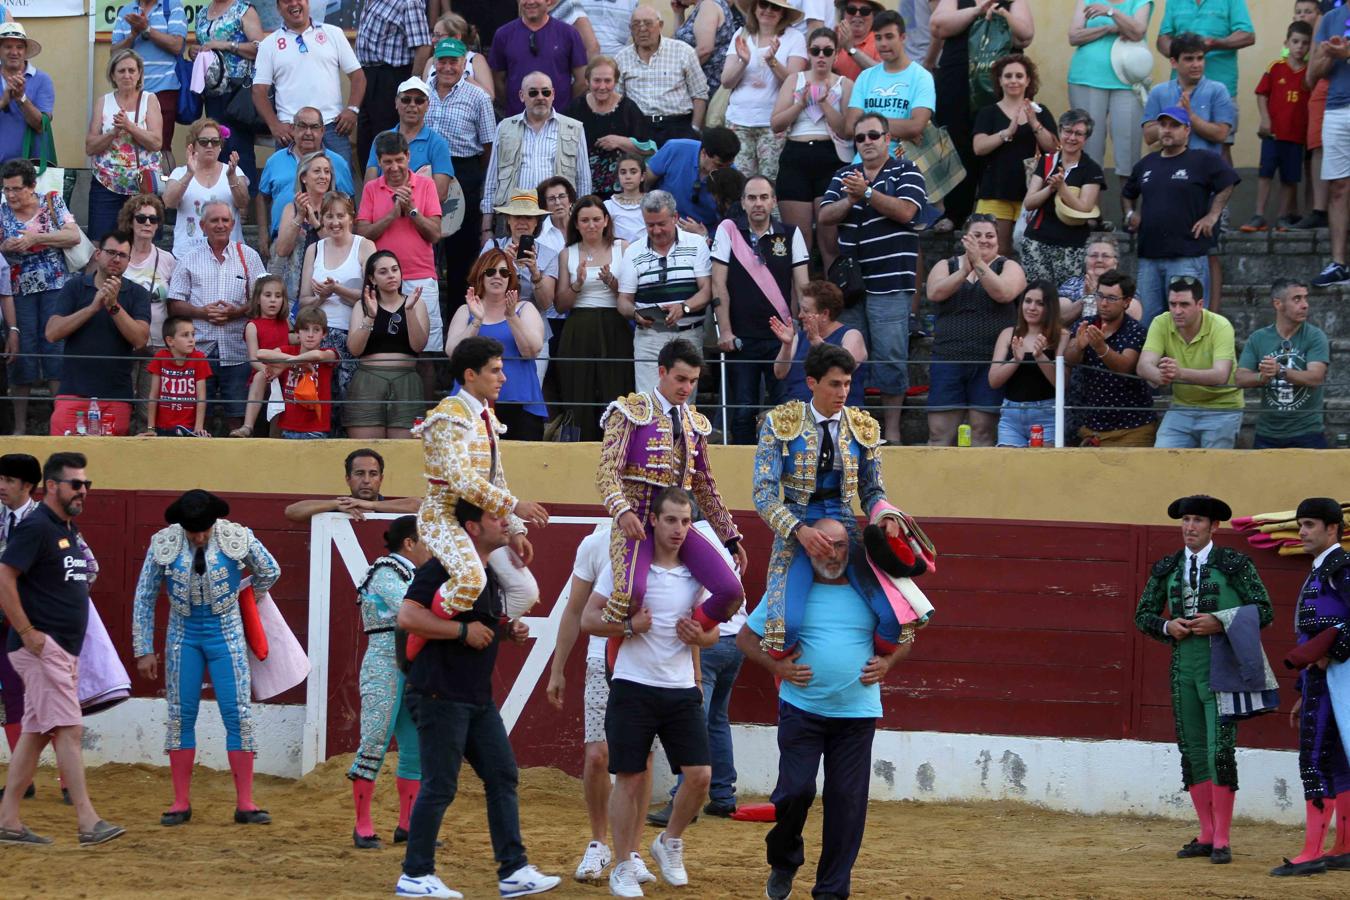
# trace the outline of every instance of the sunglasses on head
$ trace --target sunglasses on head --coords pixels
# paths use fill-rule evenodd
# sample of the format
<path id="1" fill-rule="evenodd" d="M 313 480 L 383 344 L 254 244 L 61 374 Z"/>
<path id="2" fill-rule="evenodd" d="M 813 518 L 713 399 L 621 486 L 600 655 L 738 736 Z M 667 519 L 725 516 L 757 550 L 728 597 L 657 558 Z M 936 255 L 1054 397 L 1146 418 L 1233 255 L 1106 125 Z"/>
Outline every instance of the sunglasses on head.
<path id="1" fill-rule="evenodd" d="M 887 135 L 882 132 L 873 130 L 856 134 L 853 139 L 854 145 L 861 145 L 868 142 L 880 140 Z"/>
<path id="2" fill-rule="evenodd" d="M 811 46 L 808 51 L 811 56 L 816 57 L 832 57 L 835 53 L 835 48 L 832 46 Z"/>
<path id="3" fill-rule="evenodd" d="M 552 96 L 553 92 L 552 88 L 531 88 L 527 90 L 527 96 L 531 98 L 543 97 L 547 98 Z"/>
<path id="4" fill-rule="evenodd" d="M 157 224 L 161 221 L 158 215 L 150 214 L 141 214 L 134 214 L 133 219 L 137 224 Z"/>
<path id="5" fill-rule="evenodd" d="M 1188 289 L 1202 286 L 1200 280 L 1192 276 L 1184 275 L 1172 278 L 1169 282 L 1169 290 Z"/>

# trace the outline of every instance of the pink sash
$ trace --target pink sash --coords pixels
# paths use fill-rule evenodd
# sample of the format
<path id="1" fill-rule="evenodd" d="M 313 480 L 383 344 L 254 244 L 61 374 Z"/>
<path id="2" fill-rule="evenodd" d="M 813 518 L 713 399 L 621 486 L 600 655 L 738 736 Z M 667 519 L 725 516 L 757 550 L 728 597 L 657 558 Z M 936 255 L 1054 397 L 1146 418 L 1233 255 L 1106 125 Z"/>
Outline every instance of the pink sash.
<path id="1" fill-rule="evenodd" d="M 729 234 L 733 254 L 775 309 L 780 320 L 785 324 L 792 324 L 792 319 L 788 304 L 767 266 L 762 263 L 751 248 L 739 229 L 731 220 L 723 220 L 719 227 Z"/>

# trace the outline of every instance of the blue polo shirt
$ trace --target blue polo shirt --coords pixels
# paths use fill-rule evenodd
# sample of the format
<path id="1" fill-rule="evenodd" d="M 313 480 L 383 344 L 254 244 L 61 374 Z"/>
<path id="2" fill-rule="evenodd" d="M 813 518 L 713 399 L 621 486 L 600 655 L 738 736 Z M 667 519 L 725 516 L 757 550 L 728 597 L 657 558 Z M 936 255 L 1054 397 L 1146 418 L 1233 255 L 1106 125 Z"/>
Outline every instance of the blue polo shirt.
<path id="1" fill-rule="evenodd" d="M 1350 105 L 1350 62 L 1343 60 L 1335 60 L 1329 77 L 1329 90 L 1327 100 L 1327 109 L 1337 109 Z M 1333 36 L 1346 35 L 1350 28 L 1350 5 L 1344 5 L 1324 15 L 1318 27 L 1314 40 L 1314 45 L 1325 42 Z"/>
<path id="2" fill-rule="evenodd" d="M 299 161 L 292 150 L 282 150 L 272 154 L 264 167 L 259 179 L 259 192 L 271 199 L 271 236 L 276 237 L 284 207 L 294 199 L 295 182 Z M 332 164 L 334 172 L 334 189 L 351 196 L 355 193 L 350 167 L 346 161 L 334 151 L 325 148 L 323 152 Z M 353 197 L 354 205 L 360 200 Z"/>
<path id="3" fill-rule="evenodd" d="M 700 141 L 692 139 L 673 139 L 666 142 L 648 162 L 649 170 L 662 178 L 656 187 L 671 193 L 675 198 L 680 216 L 696 219 L 712 230 L 720 221 L 712 191 L 706 179 L 700 177 L 699 166 Z"/>
<path id="4" fill-rule="evenodd" d="M 89 599 L 88 566 L 78 542 L 78 529 L 73 522 L 62 522 L 44 502 L 20 522 L 9 537 L 0 563 L 18 570 L 17 588 L 23 610 L 36 630 L 41 631 L 71 655 L 78 656 L 81 651 L 88 620 Z M 10 629 L 6 652 L 15 652 L 24 646 L 17 629 Z"/>
<path id="5" fill-rule="evenodd" d="M 878 620 L 864 599 L 849 584 L 837 585 L 813 583 L 806 596 L 798 638 L 801 654 L 796 663 L 810 667 L 813 676 L 805 687 L 783 681 L 779 687 L 779 699 L 809 713 L 828 718 L 880 718 L 882 713 L 880 684 L 864 685 L 860 680 L 863 668 L 874 654 L 873 639 Z M 768 604 L 761 601 L 748 618 L 746 626 L 762 638 L 766 625 Z"/>
<path id="6" fill-rule="evenodd" d="M 0 109 L 0 161 L 22 157 L 24 135 L 28 128 L 16 98 Z M 54 84 L 48 74 L 35 68 L 30 61 L 25 72 L 26 96 L 40 110 L 50 116 L 54 108 L 55 95 Z M 38 156 L 39 149 L 36 145 L 30 153 L 34 157 Z M 54 151 L 48 157 L 54 156 Z"/>
<path id="7" fill-rule="evenodd" d="M 1237 31 L 1256 33 L 1245 0 L 1168 0 L 1159 31 L 1160 35 L 1176 36 L 1183 33 L 1191 32 L 1203 38 L 1225 38 Z M 1237 50 L 1217 49 L 1206 52 L 1206 74 L 1225 87 L 1230 96 L 1236 96 L 1238 85 L 1238 67 Z"/>
<path id="8" fill-rule="evenodd" d="M 151 92 L 174 90 L 187 85 L 180 85 L 175 69 L 177 57 L 155 44 L 146 34 L 142 33 L 131 47 L 144 59 L 144 90 Z M 160 0 L 147 16 L 149 27 L 157 31 L 185 38 L 187 34 L 187 22 L 182 0 Z M 131 35 L 131 28 L 126 19 L 128 13 L 139 12 L 139 3 L 131 2 L 119 8 L 110 40 L 115 44 L 125 40 Z"/>
<path id="9" fill-rule="evenodd" d="M 421 174 L 454 176 L 452 157 L 447 141 L 438 133 L 424 124 L 422 129 L 409 144 L 410 169 Z M 370 155 L 367 164 L 367 169 L 374 168 L 378 177 L 384 174 L 379 165 L 372 140 Z M 430 173 L 418 172 L 424 166 L 430 166 Z M 394 128 L 382 133 L 395 133 L 398 128 Z"/>
<path id="10" fill-rule="evenodd" d="M 1237 114 L 1236 106 L 1223 84 L 1203 76 L 1192 92 L 1190 101 L 1192 112 L 1208 121 L 1228 124 L 1231 128 L 1236 126 Z M 1180 105 L 1182 89 L 1178 81 L 1171 80 L 1151 88 L 1143 113 L 1143 122 L 1153 122 L 1167 108 Z M 1205 150 L 1222 153 L 1223 142 L 1214 142 L 1201 138 L 1192 128 L 1188 149 Z"/>

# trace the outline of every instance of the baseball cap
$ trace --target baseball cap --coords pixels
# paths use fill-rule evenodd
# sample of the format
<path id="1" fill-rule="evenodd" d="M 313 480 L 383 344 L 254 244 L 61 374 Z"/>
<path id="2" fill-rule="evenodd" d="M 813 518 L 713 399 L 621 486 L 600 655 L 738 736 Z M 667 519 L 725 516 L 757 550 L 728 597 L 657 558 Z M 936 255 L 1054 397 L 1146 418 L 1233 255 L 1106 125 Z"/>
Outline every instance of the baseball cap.
<path id="1" fill-rule="evenodd" d="M 1172 106 L 1165 109 L 1158 115 L 1158 119 L 1164 118 L 1169 118 L 1183 125 L 1190 126 L 1191 122 L 1189 113 L 1182 106 Z"/>
<path id="2" fill-rule="evenodd" d="M 435 44 L 434 53 L 435 58 L 451 57 L 455 58 L 467 56 L 467 49 L 463 41 L 456 38 L 447 37 L 441 39 Z"/>
<path id="3" fill-rule="evenodd" d="M 396 96 L 409 91 L 419 91 L 429 98 L 431 91 L 429 85 L 419 77 L 414 76 L 405 80 L 398 85 L 396 92 Z"/>

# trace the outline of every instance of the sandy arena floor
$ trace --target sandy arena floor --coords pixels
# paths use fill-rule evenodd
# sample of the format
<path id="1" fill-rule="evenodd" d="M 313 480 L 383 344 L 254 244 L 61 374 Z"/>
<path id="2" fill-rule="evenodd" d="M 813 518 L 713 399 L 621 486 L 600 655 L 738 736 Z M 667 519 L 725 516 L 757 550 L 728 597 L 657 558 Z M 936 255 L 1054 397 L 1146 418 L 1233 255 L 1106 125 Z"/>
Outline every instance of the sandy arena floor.
<path id="1" fill-rule="evenodd" d="M 194 820 L 171 830 L 156 824 L 171 795 L 168 769 L 114 764 L 91 771 L 94 800 L 102 816 L 128 827 L 128 835 L 104 847 L 79 849 L 72 809 L 60 804 L 54 769 L 39 771 L 37 799 L 24 803 L 25 823 L 58 842 L 49 848 L 0 848 L 0 899 L 193 897 L 310 898 L 391 896 L 400 868 L 402 847 L 360 852 L 351 845 L 350 791 L 344 774 L 351 757 L 334 758 L 299 782 L 260 776 L 256 794 L 276 822 L 266 827 L 235 826 L 230 819 L 234 796 L 228 773 L 199 769 L 194 785 Z M 1239 822 L 1234 831 L 1235 863 L 1226 867 L 1173 859 L 1174 850 L 1192 836 L 1185 824 L 1163 820 L 1066 815 L 1013 803 L 943 804 L 873 803 L 866 840 L 853 876 L 855 898 L 1245 897 L 1320 898 L 1350 895 L 1350 872 L 1334 872 L 1308 879 L 1274 880 L 1266 871 L 1301 844 L 1301 830 Z M 522 773 L 522 826 L 531 861 L 545 871 L 566 876 L 550 897 L 609 897 L 605 885 L 579 885 L 570 878 L 588 835 L 579 782 L 553 770 L 533 769 Z M 689 888 L 648 887 L 649 897 L 746 898 L 763 897 L 763 835 L 768 825 L 704 818 L 687 833 Z M 462 793 L 446 817 L 438 874 L 470 898 L 497 897 L 480 783 L 466 769 Z M 387 765 L 376 792 L 376 829 L 388 840 L 396 822 L 397 804 L 392 775 Z M 818 849 L 819 816 L 806 829 L 808 861 Z M 813 862 L 799 874 L 796 896 L 808 899 Z"/>

